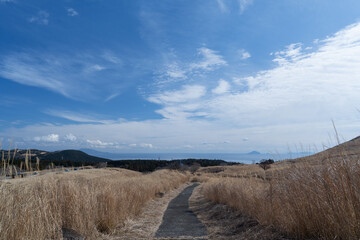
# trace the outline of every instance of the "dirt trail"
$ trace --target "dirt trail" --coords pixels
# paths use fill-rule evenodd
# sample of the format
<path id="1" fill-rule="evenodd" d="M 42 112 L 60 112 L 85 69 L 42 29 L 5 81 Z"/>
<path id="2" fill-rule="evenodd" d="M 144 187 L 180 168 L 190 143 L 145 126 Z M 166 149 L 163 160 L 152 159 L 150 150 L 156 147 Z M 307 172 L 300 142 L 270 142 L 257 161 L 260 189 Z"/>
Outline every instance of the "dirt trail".
<path id="1" fill-rule="evenodd" d="M 162 223 L 154 236 L 158 239 L 208 239 L 207 234 L 206 227 L 201 223 L 193 212 L 189 209 L 189 205 L 188 201 L 195 187 L 200 184 L 194 184 L 184 189 L 177 197 L 176 197 L 170 202 L 164 214 Z"/>

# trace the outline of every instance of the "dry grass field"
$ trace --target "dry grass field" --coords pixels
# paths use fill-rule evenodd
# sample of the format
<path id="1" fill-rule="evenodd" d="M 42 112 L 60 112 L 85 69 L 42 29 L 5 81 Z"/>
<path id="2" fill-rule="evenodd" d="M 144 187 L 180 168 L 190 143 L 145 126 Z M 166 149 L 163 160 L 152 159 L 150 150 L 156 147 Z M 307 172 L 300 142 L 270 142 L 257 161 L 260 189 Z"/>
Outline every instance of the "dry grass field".
<path id="1" fill-rule="evenodd" d="M 206 198 L 216 203 L 224 203 L 254 219 L 262 225 L 271 227 L 292 238 L 351 239 L 360 239 L 360 155 L 358 154 L 360 147 L 360 139 L 358 138 L 311 157 L 299 159 L 295 161 L 285 161 L 272 164 L 271 168 L 265 171 L 257 165 L 218 167 L 203 168 L 196 172 L 195 180 L 203 181 L 202 193 Z"/>
<path id="2" fill-rule="evenodd" d="M 117 229 L 121 228 L 126 220 L 141 213 L 143 206 L 150 200 L 155 198 L 157 194 L 167 192 L 177 187 L 188 180 L 188 174 L 167 170 L 163 170 L 148 174 L 119 169 L 90 169 L 65 173 L 48 174 L 20 179 L 0 181 L 0 239 L 61 239 L 64 230 L 69 229 L 79 234 L 93 239 L 98 238 L 103 234 L 115 233 Z"/>
<path id="3" fill-rule="evenodd" d="M 50 172 L 21 179 L 0 180 L 0 239 L 62 239 L 64 232 L 72 232 L 93 239 L 125 239 L 134 235 L 144 240 L 152 237 L 160 223 L 168 201 L 179 193 L 181 188 L 172 190 L 189 181 L 202 183 L 200 187 L 194 191 L 194 195 L 191 201 L 195 212 L 207 227 L 210 239 L 360 239 L 360 137 L 338 146 L 309 157 L 273 163 L 267 171 L 255 164 L 245 165 L 206 167 L 199 168 L 193 175 L 188 172 L 162 170 L 147 174 L 121 169 L 91 169 L 67 172 Z M 161 200 L 157 196 L 168 193 Z"/>

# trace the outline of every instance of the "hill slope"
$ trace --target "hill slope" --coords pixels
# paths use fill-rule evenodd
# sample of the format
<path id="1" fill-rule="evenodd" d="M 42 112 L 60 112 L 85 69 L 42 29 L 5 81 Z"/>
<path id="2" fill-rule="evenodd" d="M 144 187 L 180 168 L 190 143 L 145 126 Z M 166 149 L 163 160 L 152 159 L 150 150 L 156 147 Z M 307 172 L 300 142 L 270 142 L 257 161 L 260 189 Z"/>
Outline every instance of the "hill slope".
<path id="1" fill-rule="evenodd" d="M 295 163 L 303 161 L 309 161 L 307 162 L 312 163 L 316 164 L 323 161 L 330 160 L 341 159 L 345 157 L 349 159 L 351 159 L 360 158 L 360 136 L 358 136 L 358 137 L 325 150 L 310 156 L 298 158 L 296 159 L 283 161 L 283 163 Z M 281 162 L 278 163 L 281 164 Z"/>
<path id="2" fill-rule="evenodd" d="M 59 161 L 63 161 L 84 162 L 107 162 L 111 161 L 111 160 L 103 158 L 92 156 L 78 150 L 61 150 L 63 151 L 48 152 L 39 156 L 38 156 L 40 160 L 44 160 L 55 161 L 55 160 Z"/>

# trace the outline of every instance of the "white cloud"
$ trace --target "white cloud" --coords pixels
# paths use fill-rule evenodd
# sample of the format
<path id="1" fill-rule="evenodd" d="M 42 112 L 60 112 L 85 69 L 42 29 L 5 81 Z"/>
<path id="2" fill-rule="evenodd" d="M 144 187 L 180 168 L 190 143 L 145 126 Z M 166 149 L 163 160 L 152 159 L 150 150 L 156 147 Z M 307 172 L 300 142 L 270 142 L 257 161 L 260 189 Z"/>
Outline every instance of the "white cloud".
<path id="1" fill-rule="evenodd" d="M 186 78 L 186 71 L 181 69 L 176 63 L 171 63 L 173 64 L 168 64 L 166 67 L 166 71 L 165 73 L 168 77 L 173 78 Z"/>
<path id="2" fill-rule="evenodd" d="M 222 94 L 227 93 L 230 89 L 230 84 L 226 81 L 221 79 L 219 82 L 218 86 L 212 90 L 212 93 L 217 94 Z"/>
<path id="3" fill-rule="evenodd" d="M 145 148 L 153 148 L 153 145 L 149 143 L 143 143 L 139 145 L 142 147 Z"/>
<path id="4" fill-rule="evenodd" d="M 225 5 L 224 0 L 216 0 L 218 4 L 221 11 L 222 12 L 226 12 L 227 10 L 226 3 Z"/>
<path id="5" fill-rule="evenodd" d="M 247 7 L 253 3 L 253 0 L 238 0 L 239 2 L 240 14 L 241 14 L 245 11 Z"/>
<path id="6" fill-rule="evenodd" d="M 198 99 L 205 95 L 206 91 L 205 87 L 204 86 L 196 85 L 184 85 L 181 90 L 173 91 L 168 91 L 150 96 L 148 99 L 151 102 L 161 104 L 179 103 L 186 102 L 192 100 Z"/>
<path id="7" fill-rule="evenodd" d="M 208 48 L 203 47 L 198 49 L 198 54 L 203 57 L 202 61 L 196 63 L 192 63 L 190 67 L 192 69 L 200 69 L 208 71 L 212 71 L 215 67 L 226 65 L 227 63 L 223 58 L 222 56 L 217 54 L 217 52 Z"/>
<path id="8" fill-rule="evenodd" d="M 200 98 L 191 99 L 185 104 L 169 105 L 169 102 L 159 96 L 155 99 L 148 99 L 163 105 L 163 109 L 156 111 L 169 119 L 175 119 L 188 118 L 199 115 L 209 119 L 216 119 L 226 125 L 242 127 L 251 127 L 270 126 L 280 124 L 298 126 L 303 122 L 302 129 L 294 131 L 309 131 L 303 127 L 317 126 L 321 123 L 326 124 L 332 119 L 336 119 L 345 125 L 358 120 L 356 108 L 360 100 L 360 83 L 357 76 L 360 76 L 360 22 L 349 27 L 322 41 L 318 49 L 311 52 L 308 47 L 304 53 L 301 43 L 291 44 L 281 51 L 275 52 L 273 60 L 279 64 L 276 68 L 258 72 L 256 75 L 243 78 L 234 77 L 234 83 L 238 83 L 238 86 L 233 86 L 233 91 L 229 92 L 228 82 L 220 82 L 217 88 L 213 89 L 212 93 L 223 93 L 212 96 L 204 95 Z M 165 98 L 173 95 L 170 93 L 164 93 Z"/>
<path id="9" fill-rule="evenodd" d="M 48 12 L 44 11 L 39 11 L 36 16 L 33 16 L 27 20 L 32 23 L 36 23 L 42 25 L 48 25 L 49 21 L 48 19 L 50 15 Z"/>
<path id="10" fill-rule="evenodd" d="M 109 146 L 113 146 L 116 144 L 112 142 L 104 142 L 100 140 L 91 140 L 87 139 L 86 142 L 90 144 L 92 145 L 90 146 L 96 147 L 100 147 L 98 148 Z"/>
<path id="11" fill-rule="evenodd" d="M 69 16 L 75 16 L 79 15 L 77 11 L 72 8 L 68 8 L 67 11 Z"/>
<path id="12" fill-rule="evenodd" d="M 149 97 L 148 101 L 162 105 L 162 108 L 156 111 L 156 112 L 166 118 L 173 119 L 184 119 L 188 117 L 204 116 L 207 114 L 198 110 L 201 109 L 201 105 L 196 102 L 200 102 L 202 97 L 206 94 L 206 87 L 199 85 L 184 85 L 180 90 L 172 91 L 166 91 L 162 93 L 155 94 Z"/>
<path id="13" fill-rule="evenodd" d="M 275 59 L 274 57 L 273 61 L 276 62 L 281 65 L 290 62 L 301 60 L 299 59 L 307 56 L 302 52 L 302 44 L 300 43 L 296 43 L 294 44 L 287 45 L 285 50 L 276 52 L 275 53 L 271 53 L 271 55 L 275 55 Z"/>
<path id="14" fill-rule="evenodd" d="M 41 136 L 37 136 L 33 138 L 33 140 L 39 142 L 39 141 L 48 142 L 59 142 L 59 135 L 57 134 L 48 134 L 50 135 Z"/>
<path id="15" fill-rule="evenodd" d="M 250 53 L 248 52 L 244 49 L 240 49 L 239 51 L 238 49 L 238 53 L 239 55 L 241 60 L 245 60 L 251 57 Z"/>
<path id="16" fill-rule="evenodd" d="M 64 138 L 65 140 L 72 141 L 72 142 L 76 141 L 77 137 L 71 133 L 67 134 L 66 134 Z"/>
<path id="17" fill-rule="evenodd" d="M 322 45 L 315 52 L 302 52 L 301 44 L 290 44 L 284 51 L 280 51 L 275 54 L 275 60 L 280 64 L 276 67 L 266 71 L 261 71 L 257 75 L 248 77 L 243 80 L 249 88 L 246 92 L 229 94 L 212 100 L 209 105 L 213 108 L 210 112 L 215 116 L 225 116 L 230 119 L 251 124 L 266 124 L 328 121 L 333 118 L 340 119 L 354 119 L 356 103 L 360 102 L 360 83 L 357 76 L 360 75 L 360 33 L 360 24 L 357 23 L 324 40 Z"/>
<path id="18" fill-rule="evenodd" d="M 197 49 L 197 51 L 199 58 L 191 62 L 179 61 L 177 56 L 173 50 L 168 53 L 163 53 L 164 63 L 161 68 L 161 69 L 155 72 L 156 77 L 154 78 L 156 87 L 161 88 L 171 87 L 172 84 L 194 79 L 204 75 L 211 71 L 214 71 L 228 64 L 218 52 L 208 48 L 203 47 Z"/>

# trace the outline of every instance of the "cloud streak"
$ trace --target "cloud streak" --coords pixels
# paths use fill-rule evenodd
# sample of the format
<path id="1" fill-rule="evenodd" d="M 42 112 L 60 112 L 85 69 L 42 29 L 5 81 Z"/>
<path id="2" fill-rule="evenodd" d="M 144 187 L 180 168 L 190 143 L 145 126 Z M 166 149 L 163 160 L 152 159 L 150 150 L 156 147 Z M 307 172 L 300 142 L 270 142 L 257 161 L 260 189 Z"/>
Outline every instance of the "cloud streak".
<path id="1" fill-rule="evenodd" d="M 239 4 L 240 14 L 241 14 L 245 11 L 247 7 L 253 3 L 253 0 L 238 0 Z"/>
<path id="2" fill-rule="evenodd" d="M 26 51 L 22 53 L 14 53 L 2 56 L 0 63 L 0 77 L 22 84 L 31 86 L 44 88 L 60 94 L 68 98 L 84 101 L 88 99 L 92 99 L 100 97 L 107 98 L 104 96 L 114 94 L 114 89 L 121 89 L 123 82 L 117 80 L 114 86 L 114 79 L 118 79 L 122 69 L 122 64 L 119 64 L 119 59 L 107 52 L 105 55 L 101 54 L 91 54 L 87 53 L 77 54 L 70 56 L 66 54 L 53 54 L 30 51 Z M 102 81 L 97 81 L 101 72 Z"/>
<path id="3" fill-rule="evenodd" d="M 80 123 L 94 123 L 105 124 L 118 121 L 123 121 L 123 119 L 113 120 L 107 120 L 99 119 L 98 117 L 86 114 L 76 113 L 78 112 L 67 111 L 51 110 L 47 110 L 43 112 L 49 115 L 65 119 L 75 122 Z"/>

